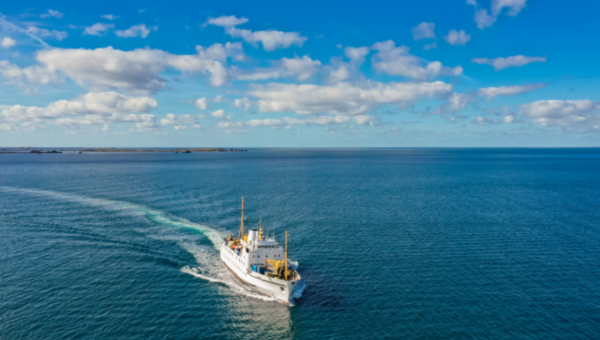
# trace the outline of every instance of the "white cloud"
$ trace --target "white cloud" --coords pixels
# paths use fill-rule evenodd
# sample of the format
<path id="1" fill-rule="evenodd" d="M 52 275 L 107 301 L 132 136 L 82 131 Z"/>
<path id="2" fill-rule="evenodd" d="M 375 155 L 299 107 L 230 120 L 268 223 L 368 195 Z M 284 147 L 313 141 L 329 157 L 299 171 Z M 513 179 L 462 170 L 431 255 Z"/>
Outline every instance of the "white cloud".
<path id="1" fill-rule="evenodd" d="M 437 48 L 437 43 L 433 42 L 433 43 L 425 45 L 424 45 L 423 49 L 427 51 L 431 49 L 433 49 Z"/>
<path id="2" fill-rule="evenodd" d="M 362 125 L 366 125 L 375 126 L 375 123 L 378 119 L 376 117 L 365 115 L 357 115 L 352 117 L 355 122 Z"/>
<path id="3" fill-rule="evenodd" d="M 235 26 L 248 22 L 248 19 L 244 18 L 237 18 L 234 16 L 224 16 L 222 17 L 209 19 L 207 23 L 223 27 L 225 28 L 225 32 L 232 37 L 237 38 L 241 38 L 245 41 L 256 46 L 261 43 L 265 51 L 272 51 L 278 49 L 287 48 L 293 45 L 303 46 L 302 45 L 308 38 L 302 36 L 297 32 L 284 32 L 275 30 L 253 31 L 246 29 L 238 29 Z"/>
<path id="4" fill-rule="evenodd" d="M 357 47 L 359 48 L 351 47 L 346 47 L 344 50 L 344 54 L 350 59 L 353 61 L 356 61 L 361 63 L 365 61 L 365 56 L 370 52 L 370 48 L 368 47 Z"/>
<path id="5" fill-rule="evenodd" d="M 47 18 L 51 17 L 62 18 L 64 14 L 56 10 L 49 9 L 47 12 L 47 13 L 40 15 L 40 18 Z"/>
<path id="6" fill-rule="evenodd" d="M 279 78 L 286 77 L 296 77 L 296 79 L 302 81 L 307 80 L 319 70 L 317 69 L 321 66 L 321 62 L 317 60 L 312 60 L 309 56 L 297 57 L 291 58 L 284 58 L 274 63 L 276 65 L 271 68 L 256 69 L 254 72 L 245 74 L 238 75 L 236 79 L 239 80 L 253 81 Z"/>
<path id="7" fill-rule="evenodd" d="M 112 29 L 115 25 L 113 24 L 97 23 L 89 27 L 86 27 L 82 35 L 90 35 L 101 36 L 106 35 L 108 31 Z"/>
<path id="8" fill-rule="evenodd" d="M 227 58 L 241 53 L 241 43 L 228 43 L 224 45 L 214 44 L 207 48 L 200 46 L 196 47 L 198 53 L 194 55 L 174 55 L 161 50 L 139 49 L 128 51 L 117 50 L 110 47 L 91 50 L 85 49 L 60 49 L 56 48 L 39 51 L 36 58 L 43 65 L 26 68 L 32 70 L 36 67 L 39 72 L 52 73 L 59 71 L 67 75 L 79 85 L 94 90 L 117 89 L 128 92 L 153 93 L 166 87 L 166 82 L 158 73 L 169 67 L 180 71 L 185 74 L 204 73 L 210 74 L 210 83 L 214 86 L 223 85 L 227 79 L 227 71 L 223 64 Z M 18 71 L 11 67 L 12 75 Z M 20 77 L 26 81 L 30 78 Z M 7 78 L 16 78 L 11 75 Z"/>
<path id="9" fill-rule="evenodd" d="M 475 100 L 471 95 L 459 93 L 452 93 L 452 95 L 441 105 L 432 112 L 434 114 L 439 114 L 446 115 L 452 113 L 459 112 L 465 109 L 467 105 Z"/>
<path id="10" fill-rule="evenodd" d="M 115 34 L 119 37 L 123 38 L 136 37 L 146 38 L 153 29 L 155 31 L 159 28 L 155 26 L 151 27 L 148 27 L 147 28 L 145 24 L 139 24 L 133 26 L 126 30 L 119 30 L 115 31 Z"/>
<path id="11" fill-rule="evenodd" d="M 531 103 L 519 105 L 518 110 L 520 114 L 535 118 L 552 118 L 554 119 L 572 115 L 583 115 L 588 114 L 595 110 L 600 108 L 600 103 L 588 100 L 568 100 L 564 101 L 560 100 L 541 100 Z"/>
<path id="12" fill-rule="evenodd" d="M 114 20 L 120 17 L 118 16 L 116 16 L 112 14 L 106 14 L 101 16 L 101 18 L 107 19 L 110 20 Z"/>
<path id="13" fill-rule="evenodd" d="M 200 128 L 196 117 L 192 115 L 186 114 L 188 115 L 174 115 L 173 113 L 169 113 L 164 118 L 159 121 L 162 126 L 172 126 L 176 130 L 185 130 L 190 125 L 195 128 Z"/>
<path id="14" fill-rule="evenodd" d="M 422 23 L 412 28 L 413 39 L 416 40 L 428 39 L 432 39 L 435 38 L 435 32 L 434 34 L 435 24 L 433 23 L 422 22 Z"/>
<path id="15" fill-rule="evenodd" d="M 204 110 L 208 108 L 209 107 L 208 105 L 207 98 L 205 98 L 203 97 L 196 100 L 195 105 L 198 109 Z"/>
<path id="16" fill-rule="evenodd" d="M 446 41 L 450 44 L 455 46 L 464 45 L 468 42 L 471 38 L 470 34 L 466 34 L 464 30 L 456 31 L 457 30 L 452 30 L 450 31 L 449 31 L 448 35 L 444 37 Z"/>
<path id="17" fill-rule="evenodd" d="M 513 67 L 519 67 L 535 62 L 546 62 L 546 57 L 529 57 L 521 55 L 512 56 L 505 58 L 497 58 L 493 59 L 485 58 L 475 58 L 470 61 L 479 64 L 484 64 L 489 65 L 494 67 L 495 71 L 499 71 L 506 68 Z"/>
<path id="18" fill-rule="evenodd" d="M 492 0 L 491 5 L 491 13 L 489 13 L 487 9 L 477 9 L 478 7 L 477 3 L 473 0 L 467 0 L 467 4 L 474 6 L 476 10 L 475 14 L 474 19 L 479 29 L 483 29 L 487 27 L 491 27 L 497 20 L 498 17 L 501 13 L 504 8 L 508 8 L 508 16 L 515 16 L 523 9 L 525 5 L 527 0 Z"/>
<path id="19" fill-rule="evenodd" d="M 517 110 L 520 115 L 530 117 L 534 123 L 537 123 L 543 126 L 563 128 L 569 130 L 575 130 L 591 132 L 600 132 L 600 115 L 597 113 L 600 108 L 600 102 L 587 100 L 541 100 L 536 102 L 519 105 Z"/>
<path id="20" fill-rule="evenodd" d="M 488 101 L 498 96 L 512 96 L 517 95 L 522 93 L 526 93 L 546 86 L 546 83 L 540 83 L 536 84 L 531 84 L 510 86 L 492 87 L 478 89 L 477 96 L 487 97 Z"/>
<path id="21" fill-rule="evenodd" d="M 210 24 L 223 27 L 231 27 L 243 24 L 249 21 L 247 18 L 241 17 L 243 18 L 238 18 L 234 16 L 221 16 L 223 17 L 214 18 L 210 18 L 206 23 Z"/>
<path id="22" fill-rule="evenodd" d="M 391 75 L 396 75 L 413 78 L 417 80 L 424 80 L 433 78 L 439 76 L 450 75 L 459 76 L 462 72 L 462 67 L 459 66 L 454 68 L 445 67 L 438 61 L 430 62 L 426 67 L 422 67 L 419 59 L 409 53 L 409 48 L 404 46 L 396 47 L 393 41 L 389 40 L 384 42 L 374 44 L 373 49 L 380 52 L 374 55 L 372 65 L 378 70 Z"/>
<path id="23" fill-rule="evenodd" d="M 481 9 L 476 11 L 474 19 L 479 29 L 483 29 L 487 27 L 491 27 L 493 25 L 497 18 L 490 15 L 489 15 L 487 10 L 485 9 Z"/>
<path id="24" fill-rule="evenodd" d="M 52 37 L 60 41 L 68 37 L 68 33 L 63 31 L 52 30 L 48 30 L 43 28 L 41 28 L 34 26 L 30 26 L 24 31 L 26 34 L 35 35 L 41 37 Z"/>
<path id="25" fill-rule="evenodd" d="M 211 113 L 211 116 L 222 119 L 226 120 L 230 120 L 231 119 L 230 117 L 226 115 L 225 111 L 221 109 L 220 109 Z"/>
<path id="26" fill-rule="evenodd" d="M 351 76 L 351 73 L 346 66 L 342 65 L 336 69 L 332 69 L 331 71 L 325 80 L 326 83 L 330 84 L 334 84 L 343 81 L 347 79 Z"/>
<path id="27" fill-rule="evenodd" d="M 430 83 L 387 83 L 369 82 L 360 86 L 343 83 L 325 86 L 306 84 L 287 84 L 273 83 L 265 85 L 255 85 L 253 90 L 247 93 L 259 99 L 257 103 L 260 111 L 267 112 L 280 112 L 293 111 L 299 114 L 312 114 L 327 113 L 339 115 L 358 115 L 369 111 L 375 106 L 385 104 L 393 104 L 403 108 L 422 98 L 442 99 L 452 93 L 452 85 L 437 81 Z"/>
<path id="28" fill-rule="evenodd" d="M 245 110 L 248 110 L 253 106 L 257 104 L 253 102 L 247 98 L 243 98 L 241 99 L 235 99 L 234 104 L 235 107 L 237 107 L 241 108 Z"/>
<path id="29" fill-rule="evenodd" d="M 221 103 L 228 102 L 228 99 L 221 96 L 222 95 L 217 95 L 212 101 L 216 103 Z"/>
<path id="30" fill-rule="evenodd" d="M 262 43 L 263 49 L 266 51 L 272 51 L 278 49 L 287 48 L 293 45 L 302 46 L 307 39 L 308 38 L 302 36 L 297 32 L 285 32 L 273 30 L 259 31 L 252 31 L 244 29 L 238 29 L 234 27 L 231 27 L 226 30 L 228 34 L 233 37 L 238 37 L 243 39 L 247 42 L 255 45 L 259 42 Z"/>
<path id="31" fill-rule="evenodd" d="M 508 15 L 511 16 L 515 16 L 525 7 L 527 0 L 492 0 L 491 9 L 493 15 L 496 16 L 500 14 L 503 8 L 509 8 Z"/>
<path id="32" fill-rule="evenodd" d="M 16 45 L 16 41 L 13 39 L 9 37 L 3 37 L 2 42 L 1 40 L 0 44 L 3 48 L 8 49 Z"/>
<path id="33" fill-rule="evenodd" d="M 35 123 L 46 122 L 64 126 L 89 125 L 101 125 L 109 123 L 131 123 L 142 124 L 137 127 L 146 127 L 155 122 L 155 116 L 146 113 L 157 106 L 156 100 L 148 97 L 129 97 L 113 92 L 96 92 L 83 95 L 73 100 L 60 100 L 52 103 L 45 107 L 14 105 L 0 111 L 0 121 L 11 124 L 24 122 Z"/>
<path id="34" fill-rule="evenodd" d="M 351 119 L 346 116 L 316 116 L 318 117 L 304 118 L 294 118 L 286 117 L 278 119 L 255 119 L 245 122 L 221 122 L 216 125 L 220 128 L 230 128 L 253 127 L 268 127 L 277 128 L 290 127 L 293 125 L 327 125 L 348 123 Z"/>
<path id="35" fill-rule="evenodd" d="M 23 89 L 28 93 L 32 93 L 36 92 L 38 86 L 47 84 L 58 85 L 62 80 L 56 73 L 54 68 L 45 66 L 31 66 L 22 69 L 6 60 L 2 60 L 0 63 L 0 75 L 10 83 Z M 33 85 L 33 89 L 28 87 L 28 85 Z"/>

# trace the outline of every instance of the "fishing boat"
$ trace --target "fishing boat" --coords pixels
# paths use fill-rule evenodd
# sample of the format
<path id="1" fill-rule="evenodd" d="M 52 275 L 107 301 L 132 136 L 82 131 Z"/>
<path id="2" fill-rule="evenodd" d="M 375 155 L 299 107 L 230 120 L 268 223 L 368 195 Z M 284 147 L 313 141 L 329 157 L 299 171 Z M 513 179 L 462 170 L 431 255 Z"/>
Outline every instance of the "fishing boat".
<path id="1" fill-rule="evenodd" d="M 285 238 L 285 247 L 280 246 L 278 242 L 273 238 L 266 237 L 263 233 L 262 225 L 259 223 L 259 229 L 250 229 L 246 234 L 244 227 L 244 198 L 242 197 L 241 225 L 237 239 L 231 235 L 222 241 L 220 253 L 221 260 L 224 264 L 240 282 L 260 293 L 272 297 L 285 304 L 293 306 L 293 292 L 298 287 L 301 277 L 297 271 L 293 269 L 288 260 L 287 243 L 288 234 L 286 229 Z"/>

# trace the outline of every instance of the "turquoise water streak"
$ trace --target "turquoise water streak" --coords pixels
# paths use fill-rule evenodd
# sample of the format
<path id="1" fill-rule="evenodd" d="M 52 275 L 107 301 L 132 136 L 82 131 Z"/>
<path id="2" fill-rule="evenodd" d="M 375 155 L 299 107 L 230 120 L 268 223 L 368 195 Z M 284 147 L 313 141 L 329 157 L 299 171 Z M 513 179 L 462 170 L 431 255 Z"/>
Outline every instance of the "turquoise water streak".
<path id="1" fill-rule="evenodd" d="M 409 149 L 355 150 L 253 149 L 247 153 L 0 155 L 0 339 L 99 339 L 116 338 L 139 339 L 245 338 L 256 339 L 304 338 L 503 339 L 600 339 L 600 196 L 600 149 Z M 223 237 L 238 230 L 241 195 L 246 197 L 248 227 L 262 219 L 266 231 L 282 241 L 284 230 L 290 231 L 290 254 L 304 280 L 305 288 L 295 307 L 289 308 L 239 285 L 219 262 L 217 246 Z"/>

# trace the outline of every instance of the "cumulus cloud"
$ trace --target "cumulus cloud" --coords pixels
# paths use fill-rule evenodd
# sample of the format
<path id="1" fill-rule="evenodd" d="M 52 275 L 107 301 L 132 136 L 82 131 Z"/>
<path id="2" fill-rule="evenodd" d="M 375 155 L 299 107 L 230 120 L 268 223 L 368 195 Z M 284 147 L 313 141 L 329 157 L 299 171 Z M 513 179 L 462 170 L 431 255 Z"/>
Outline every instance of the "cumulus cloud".
<path id="1" fill-rule="evenodd" d="M 494 67 L 495 71 L 499 71 L 511 67 L 519 67 L 535 62 L 546 62 L 546 57 L 529 57 L 521 55 L 512 56 L 505 58 L 496 58 L 492 59 L 488 58 L 475 58 L 471 60 L 473 63 L 489 65 Z"/>
<path id="2" fill-rule="evenodd" d="M 198 109 L 204 110 L 208 108 L 209 106 L 206 98 L 203 97 L 196 100 L 195 105 Z"/>
<path id="3" fill-rule="evenodd" d="M 288 48 L 293 44 L 295 45 L 302 46 L 304 42 L 308 39 L 302 36 L 297 32 L 285 32 L 273 30 L 259 31 L 252 32 L 252 31 L 244 29 L 239 29 L 232 27 L 227 29 L 227 33 L 234 38 L 237 37 L 244 39 L 248 43 L 255 45 L 259 42 L 262 43 L 263 49 L 266 51 L 272 51 L 277 49 Z"/>
<path id="4" fill-rule="evenodd" d="M 491 27 L 495 22 L 497 18 L 490 15 L 488 13 L 487 9 L 479 9 L 481 10 L 477 10 L 474 19 L 479 29 L 483 29 L 487 27 Z"/>
<path id="5" fill-rule="evenodd" d="M 341 65 L 336 69 L 331 69 L 326 79 L 325 80 L 326 83 L 330 84 L 334 84 L 343 81 L 351 77 L 351 72 L 345 65 Z"/>
<path id="6" fill-rule="evenodd" d="M 294 118 L 286 117 L 278 119 L 255 119 L 245 122 L 221 122 L 216 125 L 220 128 L 230 128 L 253 127 L 290 128 L 293 125 L 322 125 L 341 124 L 350 122 L 350 117 L 344 116 L 316 116 L 318 117 L 304 118 Z"/>
<path id="7" fill-rule="evenodd" d="M 110 89 L 116 89 L 129 92 L 153 93 L 166 87 L 166 82 L 158 73 L 169 67 L 185 74 L 192 74 L 199 73 L 210 74 L 210 83 L 214 86 L 223 85 L 227 79 L 227 70 L 223 64 L 227 58 L 237 55 L 242 51 L 240 43 L 228 43 L 224 44 L 214 44 L 207 48 L 196 46 L 197 54 L 193 55 L 176 55 L 156 49 L 138 49 L 130 51 L 115 50 L 111 47 L 94 49 L 60 49 L 56 48 L 43 50 L 38 52 L 36 58 L 42 65 L 37 67 L 38 73 L 42 72 L 51 73 L 59 71 L 71 78 L 79 85 L 96 91 Z M 17 70 L 13 69 L 10 74 L 16 74 Z M 30 78 L 20 78 L 26 80 Z"/>
<path id="8" fill-rule="evenodd" d="M 231 27 L 243 24 L 249 21 L 247 18 L 241 17 L 243 18 L 238 18 L 234 16 L 221 16 L 223 17 L 213 18 L 209 18 L 208 22 L 206 23 L 210 24 L 223 27 Z"/>
<path id="9" fill-rule="evenodd" d="M 73 100 L 60 100 L 52 103 L 45 107 L 14 105 L 0 111 L 0 122 L 10 124 L 31 122 L 47 122 L 65 126 L 84 125 L 100 125 L 110 123 L 131 123 L 142 124 L 138 127 L 148 128 L 149 124 L 155 122 L 155 115 L 146 113 L 157 106 L 156 100 L 148 97 L 130 97 L 113 92 L 96 92 L 83 95 Z"/>
<path id="10" fill-rule="evenodd" d="M 374 55 L 372 64 L 375 69 L 391 75 L 396 75 L 413 78 L 417 80 L 424 80 L 433 78 L 439 76 L 451 75 L 456 76 L 462 74 L 462 67 L 458 66 L 454 68 L 445 67 L 438 61 L 432 62 L 423 67 L 420 60 L 409 52 L 409 48 L 404 46 L 396 47 L 394 41 L 388 40 L 388 41 L 377 43 L 373 45 L 373 49 L 380 52 Z"/>
<path id="11" fill-rule="evenodd" d="M 47 13 L 42 14 L 41 13 L 40 18 L 47 18 L 51 17 L 62 18 L 64 14 L 56 10 L 48 9 Z"/>
<path id="12" fill-rule="evenodd" d="M 297 57 L 291 58 L 284 58 L 274 63 L 274 67 L 257 69 L 251 73 L 241 74 L 236 77 L 237 80 L 242 80 L 251 81 L 271 79 L 286 77 L 294 77 L 298 80 L 302 81 L 307 80 L 316 73 L 321 65 L 321 62 L 317 60 L 312 60 L 309 56 Z"/>
<path id="13" fill-rule="evenodd" d="M 242 98 L 240 99 L 235 99 L 234 102 L 234 106 L 245 110 L 249 110 L 250 108 L 256 104 L 257 103 L 255 103 L 247 98 Z"/>
<path id="14" fill-rule="evenodd" d="M 365 115 L 357 115 L 352 117 L 355 122 L 359 124 L 364 125 L 375 126 L 378 120 L 378 118 L 376 117 Z"/>
<path id="15" fill-rule="evenodd" d="M 1 46 L 6 49 L 8 49 L 16 45 L 16 41 L 13 39 L 9 37 L 3 37 L 3 38 L 0 43 L 0 47 Z"/>
<path id="16" fill-rule="evenodd" d="M 231 119 L 230 117 L 226 115 L 225 111 L 221 109 L 220 109 L 211 113 L 211 116 L 225 120 L 229 120 Z"/>
<path id="17" fill-rule="evenodd" d="M 115 25 L 113 24 L 97 23 L 89 27 L 86 27 L 82 35 L 90 35 L 101 36 L 106 35 Z"/>
<path id="18" fill-rule="evenodd" d="M 235 26 L 248 22 L 248 19 L 244 18 L 237 18 L 234 16 L 222 16 L 224 17 L 213 18 L 209 19 L 207 23 L 210 24 L 220 26 L 225 28 L 225 32 L 232 37 L 237 38 L 241 38 L 245 41 L 256 46 L 261 43 L 265 51 L 272 51 L 278 49 L 287 48 L 293 45 L 302 46 L 307 39 L 308 38 L 302 36 L 297 32 L 284 32 L 275 30 L 253 31 L 246 29 L 240 29 Z"/>
<path id="19" fill-rule="evenodd" d="M 434 110 L 432 114 L 439 114 L 446 115 L 451 113 L 455 113 L 464 110 L 469 103 L 474 101 L 473 96 L 467 94 L 457 93 L 453 93 L 447 100 L 447 101 Z"/>
<path id="20" fill-rule="evenodd" d="M 352 61 L 360 62 L 361 63 L 365 61 L 365 56 L 370 52 L 370 48 L 368 47 L 357 47 L 359 48 L 351 47 L 346 47 L 344 50 L 344 54 Z"/>
<path id="21" fill-rule="evenodd" d="M 492 0 L 491 8 L 492 14 L 496 16 L 499 15 L 504 8 L 508 8 L 508 16 L 515 16 L 525 7 L 527 0 Z"/>
<path id="22" fill-rule="evenodd" d="M 508 16 L 516 16 L 525 6 L 527 0 L 492 0 L 490 12 L 486 9 L 477 9 L 478 6 L 475 0 L 467 0 L 467 4 L 474 6 L 476 9 L 474 19 L 479 29 L 483 29 L 487 27 L 491 27 L 497 20 L 498 16 L 500 15 L 504 8 L 508 8 Z"/>
<path id="23" fill-rule="evenodd" d="M 8 83 L 19 87 L 29 93 L 35 93 L 40 85 L 44 85 L 48 84 L 57 85 L 63 81 L 56 73 L 54 68 L 46 66 L 31 66 L 22 69 L 6 60 L 2 60 L 0 63 L 0 75 L 7 80 Z"/>
<path id="24" fill-rule="evenodd" d="M 600 116 L 597 111 L 600 110 L 600 102 L 588 100 L 541 100 L 536 102 L 519 105 L 517 112 L 521 115 L 531 118 L 533 122 L 543 126 L 563 128 L 568 130 L 591 131 L 600 132 Z"/>
<path id="25" fill-rule="evenodd" d="M 438 81 L 429 83 L 401 83 L 393 82 L 389 83 L 369 82 L 360 86 L 342 82 L 334 85 L 323 86 L 307 84 L 287 84 L 273 83 L 265 85 L 255 85 L 253 89 L 247 93 L 258 98 L 257 105 L 260 111 L 267 112 L 280 112 L 293 111 L 299 114 L 313 114 L 328 113 L 338 115 L 357 115 L 367 112 L 377 105 L 392 104 L 402 107 L 412 104 L 422 98 L 441 99 L 446 97 L 452 93 L 452 85 Z"/>
<path id="26" fill-rule="evenodd" d="M 530 84 L 510 86 L 492 87 L 478 89 L 477 96 L 487 97 L 488 101 L 498 96 L 512 96 L 517 95 L 522 93 L 526 93 L 546 86 L 546 83 L 540 83 L 536 84 Z"/>
<path id="27" fill-rule="evenodd" d="M 126 30 L 119 30 L 115 31 L 115 34 L 119 37 L 124 38 L 137 37 L 146 38 L 153 29 L 155 31 L 159 28 L 155 26 L 151 27 L 148 27 L 147 28 L 145 24 L 139 24 L 133 26 Z"/>
<path id="28" fill-rule="evenodd" d="M 101 18 L 107 19 L 110 20 L 114 20 L 120 17 L 118 16 L 116 16 L 112 14 L 106 14 L 101 16 Z"/>
<path id="29" fill-rule="evenodd" d="M 162 126 L 172 126 L 176 130 L 185 130 L 188 126 L 192 126 L 194 128 L 199 128 L 201 127 L 198 123 L 197 117 L 193 115 L 188 114 L 184 115 L 176 115 L 172 113 L 168 113 L 164 118 L 159 121 Z"/>
<path id="30" fill-rule="evenodd" d="M 433 23 L 422 22 L 422 23 L 412 28 L 413 40 L 431 39 L 435 38 L 434 28 L 435 30 L 435 24 Z"/>
<path id="31" fill-rule="evenodd" d="M 470 34 L 466 34 L 464 30 L 456 31 L 457 30 L 453 30 L 449 31 L 448 35 L 444 37 L 446 41 L 450 44 L 454 46 L 459 46 L 464 45 L 471 39 L 471 35 Z"/>

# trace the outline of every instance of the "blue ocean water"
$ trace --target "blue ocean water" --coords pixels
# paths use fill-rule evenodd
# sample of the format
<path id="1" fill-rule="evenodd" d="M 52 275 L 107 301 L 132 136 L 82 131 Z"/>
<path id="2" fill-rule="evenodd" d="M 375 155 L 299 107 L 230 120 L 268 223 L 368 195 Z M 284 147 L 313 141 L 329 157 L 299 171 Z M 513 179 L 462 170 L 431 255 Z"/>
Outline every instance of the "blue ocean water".
<path id="1" fill-rule="evenodd" d="M 0 339 L 241 339 L 600 339 L 600 149 L 252 149 L 246 153 L 148 153 L 64 154 L 54 155 L 0 154 Z M 216 245 L 223 236 L 238 231 L 241 196 L 246 198 L 247 226 L 262 220 L 267 232 L 281 240 L 286 229 L 290 234 L 290 255 L 299 265 L 305 288 L 293 309 L 267 299 L 239 285 L 219 262 Z"/>

